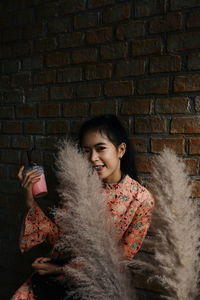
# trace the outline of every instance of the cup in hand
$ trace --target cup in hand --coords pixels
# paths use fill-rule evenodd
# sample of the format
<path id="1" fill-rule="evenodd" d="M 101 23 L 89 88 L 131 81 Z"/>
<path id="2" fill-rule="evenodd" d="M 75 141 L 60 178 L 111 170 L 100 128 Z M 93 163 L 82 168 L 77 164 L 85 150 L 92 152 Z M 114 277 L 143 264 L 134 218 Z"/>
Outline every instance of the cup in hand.
<path id="1" fill-rule="evenodd" d="M 32 189 L 33 196 L 36 198 L 39 198 L 45 196 L 48 192 L 46 182 L 44 171 L 44 168 L 40 165 L 35 164 L 30 166 L 29 166 L 25 168 L 24 173 L 28 172 L 34 169 L 35 170 L 37 170 L 40 175 L 39 177 L 39 181 L 33 184 Z"/>

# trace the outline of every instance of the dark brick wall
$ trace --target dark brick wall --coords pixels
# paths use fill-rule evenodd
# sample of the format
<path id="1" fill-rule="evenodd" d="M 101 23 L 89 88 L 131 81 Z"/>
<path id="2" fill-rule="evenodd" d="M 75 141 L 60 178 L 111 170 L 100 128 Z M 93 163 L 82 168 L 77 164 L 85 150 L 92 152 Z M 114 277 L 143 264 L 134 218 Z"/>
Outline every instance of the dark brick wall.
<path id="1" fill-rule="evenodd" d="M 129 131 L 137 153 L 137 168 L 145 185 L 150 179 L 152 157 L 167 145 L 184 157 L 196 186 L 193 196 L 200 197 L 199 157 L 200 148 L 200 0 L 126 0 L 48 0 L 1 0 L 0 5 L 0 104 L 0 189 L 1 193 L 0 212 L 0 271 L 1 299 L 10 299 L 11 294 L 30 272 L 30 264 L 33 259 L 47 251 L 42 246 L 28 254 L 22 256 L 18 249 L 18 240 L 24 207 L 21 190 L 16 177 L 17 170 L 22 163 L 26 163 L 26 150 L 35 147 L 34 158 L 46 168 L 49 191 L 48 198 L 39 200 L 45 211 L 57 198 L 55 191 L 56 184 L 53 168 L 56 140 L 68 134 L 76 134 L 82 121 L 94 115 L 102 113 L 113 113 L 118 115 Z M 136 283 L 140 290 L 141 299 L 159 299 L 156 286 L 147 285 L 141 277 Z M 144 244 L 143 249 L 148 254 Z"/>

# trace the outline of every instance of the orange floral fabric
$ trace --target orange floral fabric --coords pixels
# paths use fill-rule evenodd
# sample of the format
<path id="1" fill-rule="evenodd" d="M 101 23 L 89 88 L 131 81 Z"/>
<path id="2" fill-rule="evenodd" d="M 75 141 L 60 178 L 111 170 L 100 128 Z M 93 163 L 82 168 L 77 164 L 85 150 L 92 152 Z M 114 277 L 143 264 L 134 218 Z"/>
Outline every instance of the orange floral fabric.
<path id="1" fill-rule="evenodd" d="M 111 212 L 117 230 L 116 237 L 119 242 L 126 257 L 131 259 L 140 248 L 145 237 L 150 224 L 151 216 L 151 211 L 154 205 L 154 200 L 149 191 L 127 175 L 118 183 L 112 184 L 105 184 L 104 189 L 108 203 L 108 207 Z M 20 240 L 20 248 L 22 252 L 27 251 L 34 246 L 44 242 L 48 242 L 53 246 L 59 235 L 59 230 L 55 223 L 50 220 L 39 207 L 35 202 L 34 207 L 29 210 L 25 219 L 23 231 Z M 30 279 L 20 287 L 10 300 L 36 300 L 31 290 Z"/>

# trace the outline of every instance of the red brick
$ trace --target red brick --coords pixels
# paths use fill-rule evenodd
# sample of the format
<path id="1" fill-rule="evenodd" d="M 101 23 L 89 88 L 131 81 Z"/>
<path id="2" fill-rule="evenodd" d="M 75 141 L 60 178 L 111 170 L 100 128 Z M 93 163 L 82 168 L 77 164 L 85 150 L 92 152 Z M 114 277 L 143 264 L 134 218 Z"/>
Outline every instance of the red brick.
<path id="1" fill-rule="evenodd" d="M 198 34 L 195 30 L 194 32 L 187 32 L 176 34 L 172 34 L 168 37 L 167 44 L 168 45 L 167 47 L 170 52 L 193 49 L 200 48 L 200 41 L 199 32 Z"/>
<path id="2" fill-rule="evenodd" d="M 86 32 L 86 36 L 85 39 L 87 44 L 99 44 L 111 41 L 112 39 L 112 27 L 104 27 L 102 28 L 101 28 L 90 30 Z"/>
<path id="3" fill-rule="evenodd" d="M 6 89 L 10 87 L 10 78 L 7 76 L 1 76 L 0 79 L 0 88 L 2 89 Z"/>
<path id="4" fill-rule="evenodd" d="M 131 14 L 131 10 L 130 3 L 125 3 L 127 4 L 120 4 L 110 7 L 107 8 L 103 10 L 102 19 L 104 24 L 112 23 L 121 21 L 122 20 L 127 19 L 129 18 Z"/>
<path id="5" fill-rule="evenodd" d="M 70 125 L 70 135 L 75 136 L 77 137 L 79 130 L 83 122 L 87 120 L 88 119 L 83 118 L 80 120 L 81 119 L 77 119 L 73 118 L 72 120 L 71 118 Z"/>
<path id="6" fill-rule="evenodd" d="M 44 121 L 34 120 L 36 121 L 28 121 L 24 122 L 24 132 L 28 134 L 43 134 L 45 130 L 45 125 Z"/>
<path id="7" fill-rule="evenodd" d="M 69 117 L 86 116 L 88 115 L 88 103 L 82 102 L 71 102 L 63 104 L 63 114 L 65 117 Z"/>
<path id="8" fill-rule="evenodd" d="M 86 80 L 94 80 L 98 79 L 111 78 L 112 74 L 112 64 L 108 63 L 104 63 L 104 64 L 87 65 L 85 71 L 85 76 Z"/>
<path id="9" fill-rule="evenodd" d="M 167 138 L 161 137 L 163 138 L 152 138 L 151 141 L 151 152 L 155 153 L 159 153 L 163 151 L 165 147 L 169 148 L 173 150 L 178 154 L 185 154 L 185 142 L 184 138 Z"/>
<path id="10" fill-rule="evenodd" d="M 199 199 L 200 195 L 200 181 L 193 181 L 194 187 L 192 193 L 192 197 L 198 197 Z"/>
<path id="11" fill-rule="evenodd" d="M 73 29 L 73 16 L 56 16 L 49 22 L 48 23 L 48 29 L 50 33 L 58 33 L 71 32 Z"/>
<path id="12" fill-rule="evenodd" d="M 85 49 L 75 50 L 72 53 L 72 62 L 75 64 L 88 63 L 92 62 L 96 62 L 97 60 L 97 49 L 93 48 L 83 48 Z"/>
<path id="13" fill-rule="evenodd" d="M 123 80 L 119 81 L 108 81 L 105 83 L 104 92 L 105 90 L 105 95 L 109 97 L 114 96 L 127 96 L 132 95 L 134 91 L 134 87 L 133 82 L 132 80 Z"/>
<path id="14" fill-rule="evenodd" d="M 9 148 L 10 146 L 10 136 L 4 135 L 1 134 L 0 143 L 0 148 Z"/>
<path id="15" fill-rule="evenodd" d="M 191 175 L 198 175 L 199 173 L 199 160 L 195 158 L 184 158 L 183 160 L 186 166 L 186 169 L 190 176 Z"/>
<path id="16" fill-rule="evenodd" d="M 132 43 L 132 55 L 135 56 L 146 55 L 159 53 L 159 55 L 162 51 L 163 46 L 162 45 L 161 39 L 157 38 L 150 38 L 152 39 L 134 40 Z"/>
<path id="17" fill-rule="evenodd" d="M 120 61 L 116 63 L 116 69 L 115 73 L 116 77 L 120 77 L 120 78 L 124 77 L 135 76 L 141 75 L 145 73 L 145 70 L 146 60 L 142 58 L 140 59 L 133 59 L 125 61 Z"/>
<path id="18" fill-rule="evenodd" d="M 57 138 L 50 136 L 43 136 L 41 137 L 36 137 L 36 148 L 39 149 L 45 150 L 45 153 L 47 149 L 51 150 L 55 150 L 57 143 Z"/>
<path id="19" fill-rule="evenodd" d="M 200 133 L 200 117 L 175 117 L 172 119 L 171 126 L 171 133 Z"/>
<path id="20" fill-rule="evenodd" d="M 164 72 L 176 72 L 181 71 L 181 60 L 180 56 L 170 55 L 166 55 L 164 56 L 156 56 L 150 57 L 150 71 L 151 73 Z"/>
<path id="21" fill-rule="evenodd" d="M 55 83 L 56 79 L 56 71 L 54 70 L 50 70 L 52 71 L 45 71 L 37 73 L 34 74 L 33 78 L 34 78 L 33 80 L 35 85 L 42 85 L 46 84 Z"/>
<path id="22" fill-rule="evenodd" d="M 26 90 L 26 97 L 27 101 L 32 103 L 33 102 L 39 102 L 48 101 L 48 88 L 34 88 L 36 89 L 32 89 Z"/>
<path id="23" fill-rule="evenodd" d="M 117 105 L 116 101 L 97 101 L 93 102 L 93 100 L 90 104 L 90 114 L 91 116 L 95 115 L 104 114 L 116 114 L 117 112 Z"/>
<path id="24" fill-rule="evenodd" d="M 20 152 L 17 150 L 11 150 L 7 149 L 6 151 L 2 150 L 0 152 L 0 159 L 1 163 L 5 163 L 20 164 Z"/>
<path id="25" fill-rule="evenodd" d="M 133 99 L 135 98 L 127 100 L 126 100 L 122 102 L 121 113 L 122 115 L 126 115 L 143 114 L 149 114 L 151 109 L 151 104 L 152 100 L 150 99 Z"/>
<path id="26" fill-rule="evenodd" d="M 57 82 L 73 82 L 82 81 L 82 72 L 83 74 L 82 68 L 78 67 L 67 67 L 65 68 L 57 71 Z"/>
<path id="27" fill-rule="evenodd" d="M 22 42 L 21 41 L 19 42 L 15 42 L 14 44 L 10 45 L 10 49 L 11 51 L 10 56 L 13 57 L 22 57 L 26 55 L 30 55 L 31 48 L 30 47 L 30 43 L 26 41 Z"/>
<path id="28" fill-rule="evenodd" d="M 22 126 L 21 122 L 17 121 L 4 121 L 2 125 L 2 132 L 5 133 L 22 133 Z"/>
<path id="29" fill-rule="evenodd" d="M 73 97 L 73 88 L 68 86 L 64 86 L 60 87 L 59 86 L 57 87 L 51 87 L 50 90 L 50 98 L 53 100 L 59 100 L 72 99 Z"/>
<path id="30" fill-rule="evenodd" d="M 24 58 L 22 62 L 22 70 L 24 71 L 41 70 L 43 67 L 43 56 L 34 56 L 32 57 Z"/>
<path id="31" fill-rule="evenodd" d="M 2 99 L 2 103 L 7 104 L 19 104 L 23 103 L 23 93 L 21 91 L 12 89 L 12 91 L 8 91 L 4 93 L 4 98 Z"/>
<path id="32" fill-rule="evenodd" d="M 45 57 L 46 66 L 48 67 L 61 66 L 62 66 L 62 67 L 67 64 L 69 63 L 70 57 L 69 59 L 69 54 L 64 52 L 54 52 L 49 54 Z"/>
<path id="33" fill-rule="evenodd" d="M 30 148 L 32 145 L 30 137 L 22 136 L 16 136 L 12 138 L 12 148 L 26 149 L 30 149 Z"/>
<path id="34" fill-rule="evenodd" d="M 189 98 L 183 97 L 174 97 L 170 98 L 160 98 L 156 99 L 155 104 L 155 109 L 156 113 L 164 113 L 168 114 L 179 113 L 189 113 L 190 111 L 189 102 Z"/>
<path id="35" fill-rule="evenodd" d="M 99 84 L 85 84 L 77 86 L 76 90 L 77 94 L 77 97 L 80 98 L 87 98 L 87 99 L 91 98 L 95 98 L 100 96 L 101 94 L 101 85 Z"/>
<path id="36" fill-rule="evenodd" d="M 68 0 L 64 2 L 60 5 L 59 6 L 59 14 L 69 14 L 74 13 L 85 10 L 86 6 L 86 2 L 82 0 Z"/>
<path id="37" fill-rule="evenodd" d="M 133 20 L 129 20 L 127 23 L 118 25 L 117 29 L 116 30 L 116 36 L 118 40 L 123 40 L 132 39 L 136 37 L 143 36 L 145 32 L 145 21 L 136 20 L 138 21 Z"/>
<path id="38" fill-rule="evenodd" d="M 196 70 L 200 69 L 200 53 L 191 53 L 193 54 L 189 54 L 188 57 L 188 69 L 191 70 Z"/>
<path id="39" fill-rule="evenodd" d="M 45 151 L 44 156 L 44 165 L 46 165 L 46 168 L 44 169 L 50 168 L 48 167 L 55 164 L 55 157 L 54 152 L 53 154 L 51 150 L 50 152 Z M 52 177 L 48 176 L 48 186 L 51 185 L 51 182 L 54 183 L 53 175 L 50 176 Z M 51 169 L 49 172 L 48 170 L 48 174 L 51 174 Z M 51 196 L 53 196 L 52 194 Z"/>
<path id="40" fill-rule="evenodd" d="M 73 32 L 69 33 L 66 33 L 61 35 L 59 39 L 59 47 L 64 48 L 78 47 L 84 45 L 84 33 L 82 32 Z"/>
<path id="41" fill-rule="evenodd" d="M 196 12 L 190 13 L 188 18 L 187 25 L 189 28 L 192 27 L 199 27 L 200 25 L 200 11 L 198 11 Z"/>
<path id="42" fill-rule="evenodd" d="M 114 0 L 88 0 L 88 8 L 96 8 L 112 4 L 116 1 Z"/>
<path id="43" fill-rule="evenodd" d="M 158 14 L 164 14 L 165 12 L 165 5 L 166 5 L 164 0 L 159 0 L 161 1 L 155 0 L 150 0 L 152 1 L 144 0 L 136 0 L 134 1 L 135 9 L 135 16 L 138 17 L 150 16 Z"/>
<path id="44" fill-rule="evenodd" d="M 9 178 L 16 180 L 16 176 L 17 176 L 19 170 L 19 166 L 17 165 L 10 165 L 8 170 Z"/>
<path id="45" fill-rule="evenodd" d="M 13 119 L 14 117 L 14 107 L 12 106 L 2 106 L 0 112 L 0 119 Z"/>
<path id="46" fill-rule="evenodd" d="M 191 1 L 185 0 L 175 0 L 171 1 L 170 9 L 171 8 L 172 10 L 183 9 L 181 8 L 198 7 L 199 5 L 199 0 L 189 0 Z"/>
<path id="47" fill-rule="evenodd" d="M 200 154 L 200 138 L 196 137 L 198 138 L 190 138 L 189 141 L 189 154 Z"/>
<path id="48" fill-rule="evenodd" d="M 74 21 L 74 25 L 75 29 L 85 28 L 94 27 L 98 25 L 98 18 L 99 20 L 98 12 L 87 12 L 75 16 Z"/>
<path id="49" fill-rule="evenodd" d="M 167 128 L 167 120 L 163 118 L 157 117 L 137 117 L 135 120 L 135 133 L 162 133 L 166 132 Z"/>
<path id="50" fill-rule="evenodd" d="M 146 79 L 138 80 L 138 93 L 142 95 L 149 94 L 166 94 L 168 93 L 169 85 L 169 78 L 157 77 L 155 78 L 150 78 Z"/>
<path id="51" fill-rule="evenodd" d="M 25 26 L 21 28 L 22 39 L 25 40 L 40 38 L 44 37 L 45 33 L 45 24 L 43 23 L 37 23 L 39 24 L 34 24 L 34 27 L 33 24 L 28 24 Z"/>
<path id="52" fill-rule="evenodd" d="M 117 42 L 119 43 L 108 44 L 110 45 L 105 45 L 101 46 L 100 51 L 100 52 L 102 59 L 114 59 L 123 58 L 127 57 L 128 53 L 128 44 L 124 42 Z"/>
<path id="53" fill-rule="evenodd" d="M 154 33 L 165 32 L 173 31 L 181 29 L 182 23 L 181 13 L 169 13 L 171 14 L 164 15 L 157 17 L 156 17 L 149 22 L 149 27 L 150 33 Z"/>
<path id="54" fill-rule="evenodd" d="M 8 44 L 4 44 L 1 42 L 2 45 L 0 49 L 0 58 L 3 59 L 12 58 L 12 49 Z M 1 34 L 0 36 L 1 38 Z"/>
<path id="55" fill-rule="evenodd" d="M 46 104 L 39 104 L 39 117 L 56 117 L 60 116 L 60 104 L 48 103 Z"/>
<path id="56" fill-rule="evenodd" d="M 177 76 L 174 81 L 174 91 L 177 92 L 188 92 L 199 91 L 200 89 L 200 75 L 188 75 L 186 76 Z"/>
<path id="57" fill-rule="evenodd" d="M 21 104 L 23 105 L 18 105 L 16 108 L 16 117 L 19 118 L 32 118 L 36 117 L 37 112 L 36 111 L 36 106 L 33 104 Z"/>
<path id="58" fill-rule="evenodd" d="M 54 120 L 50 121 L 46 121 L 47 125 L 47 133 L 50 134 L 57 134 L 61 133 L 64 134 L 68 133 L 69 129 L 69 122 L 66 120 Z"/>
<path id="59" fill-rule="evenodd" d="M 0 179 L 2 183 L 2 180 L 4 180 L 8 178 L 8 169 L 7 165 L 0 165 Z M 15 179 L 16 177 L 16 175 L 17 171 L 15 174 Z"/>
<path id="60" fill-rule="evenodd" d="M 147 156 L 143 156 L 141 155 L 140 157 L 138 154 L 135 158 L 135 160 L 137 172 L 142 173 L 151 173 L 152 171 L 152 167 L 151 163 L 152 161 L 151 157 Z"/>
<path id="61" fill-rule="evenodd" d="M 2 64 L 2 73 L 4 74 L 17 73 L 19 70 L 20 63 L 19 60 L 5 60 L 7 61 L 3 61 Z"/>
<path id="62" fill-rule="evenodd" d="M 38 39 L 33 41 L 33 52 L 41 52 L 50 51 L 56 49 L 56 39 L 54 38 L 41 38 L 43 39 Z"/>
<path id="63" fill-rule="evenodd" d="M 198 97 L 195 97 L 195 110 L 198 112 L 200 112 L 200 96 L 196 96 Z"/>
<path id="64" fill-rule="evenodd" d="M 28 72 L 21 72 L 19 73 L 18 73 L 14 75 L 12 75 L 11 83 L 11 87 L 17 88 L 22 87 L 26 87 L 30 85 L 31 83 L 31 74 Z"/>
<path id="65" fill-rule="evenodd" d="M 58 7 L 57 2 L 53 2 L 55 1 L 49 3 L 49 1 L 40 1 L 34 4 L 37 4 L 36 8 L 35 6 L 35 11 L 36 19 L 38 22 L 47 21 L 45 20 L 49 20 L 51 21 L 58 13 Z"/>
<path id="66" fill-rule="evenodd" d="M 24 10 L 20 10 L 15 12 L 13 20 L 13 25 L 17 27 L 20 26 L 26 26 L 26 25 L 34 22 L 34 8 L 27 8 Z"/>
<path id="67" fill-rule="evenodd" d="M 139 153 L 146 152 L 147 152 L 147 139 L 143 137 L 133 136 L 134 137 L 130 139 L 131 144 L 133 145 L 134 151 Z"/>

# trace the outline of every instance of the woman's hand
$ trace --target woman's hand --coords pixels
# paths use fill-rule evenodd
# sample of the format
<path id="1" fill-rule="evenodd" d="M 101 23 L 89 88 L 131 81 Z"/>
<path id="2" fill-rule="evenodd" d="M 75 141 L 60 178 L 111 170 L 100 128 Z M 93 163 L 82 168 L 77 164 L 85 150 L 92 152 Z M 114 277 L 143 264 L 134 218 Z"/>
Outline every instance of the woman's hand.
<path id="1" fill-rule="evenodd" d="M 38 274 L 43 275 L 47 275 L 52 274 L 54 275 L 59 274 L 63 274 L 63 268 L 60 266 L 54 265 L 56 264 L 48 263 L 48 262 L 52 260 L 50 258 L 40 257 L 41 258 L 37 258 L 32 264 L 32 266 Z"/>
<path id="2" fill-rule="evenodd" d="M 25 193 L 25 199 L 26 205 L 28 209 L 32 207 L 32 205 L 34 202 L 34 198 L 32 192 L 32 188 L 33 184 L 39 181 L 40 180 L 39 178 L 41 174 L 39 174 L 37 170 L 34 169 L 28 172 L 24 175 L 23 174 L 24 166 L 22 166 L 19 170 L 18 174 L 18 178 Z"/>

